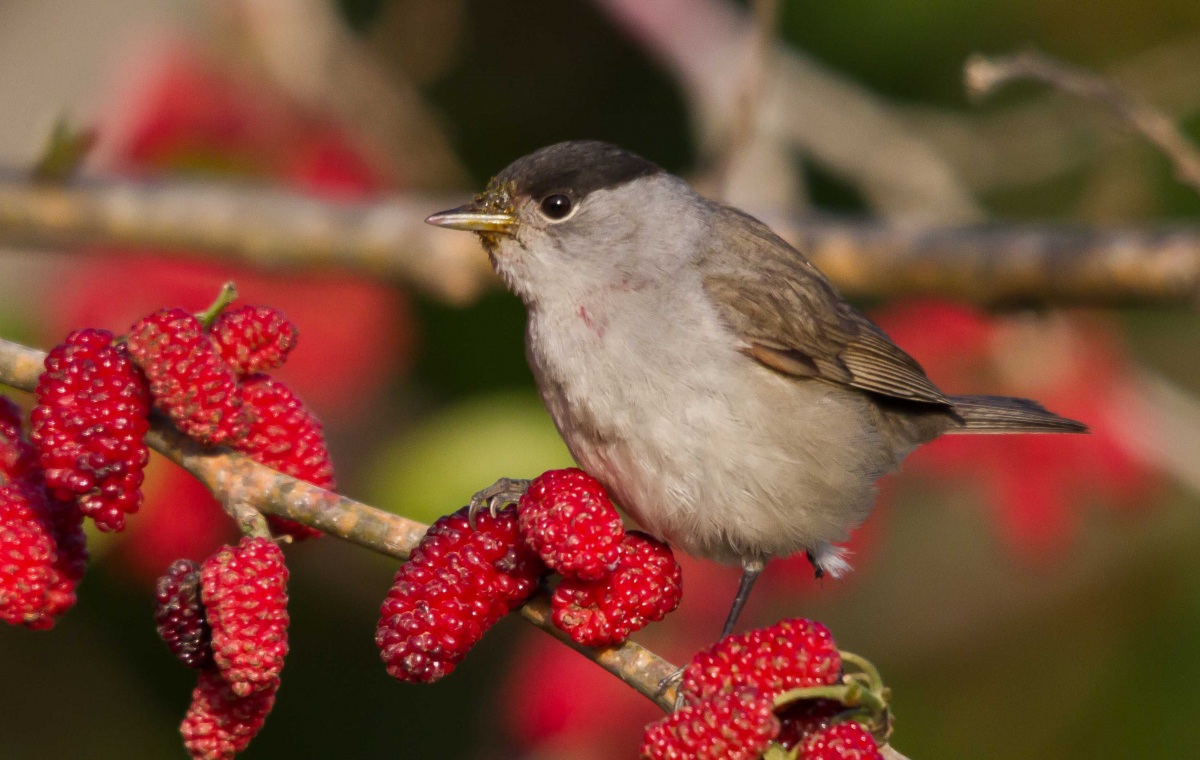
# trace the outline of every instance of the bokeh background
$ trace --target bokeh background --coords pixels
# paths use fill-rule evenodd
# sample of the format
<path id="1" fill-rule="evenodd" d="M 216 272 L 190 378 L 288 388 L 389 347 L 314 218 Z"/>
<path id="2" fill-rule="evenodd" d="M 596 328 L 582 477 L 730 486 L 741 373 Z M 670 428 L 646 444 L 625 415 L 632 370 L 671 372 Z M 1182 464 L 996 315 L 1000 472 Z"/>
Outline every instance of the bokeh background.
<path id="1" fill-rule="evenodd" d="M 966 55 L 1032 46 L 1114 75 L 1200 138 L 1200 5 L 1193 0 L 978 0 L 782 2 L 775 44 L 786 46 L 795 106 L 730 167 L 719 160 L 739 103 L 747 8 L 724 0 L 483 1 L 479 0 L 105 0 L 5 0 L 0 6 L 0 164 L 29 166 L 57 116 L 98 130 L 86 173 L 262 182 L 344 201 L 394 194 L 469 192 L 513 158 L 555 140 L 586 137 L 617 141 L 757 212 L 870 215 L 952 222 L 981 218 L 1145 225 L 1194 219 L 1200 198 L 1176 182 L 1167 162 L 1091 106 L 1025 86 L 978 106 L 964 98 L 960 71 Z M 853 541 L 857 572 L 846 582 L 814 583 L 805 562 L 778 562 L 769 569 L 743 622 L 759 625 L 799 613 L 828 623 L 841 645 L 873 658 L 895 691 L 896 746 L 914 759 L 1193 757 L 1200 665 L 1200 316 L 1181 307 L 989 312 L 955 302 L 902 299 L 862 305 L 950 391 L 1027 394 L 1095 427 L 1088 439 L 982 437 L 935 443 L 884 484 L 878 511 Z M 48 348 L 74 326 L 121 328 L 159 305 L 201 308 L 231 274 L 247 301 L 281 306 L 301 327 L 301 343 L 284 374 L 326 421 L 344 493 L 426 522 L 452 510 L 500 475 L 529 477 L 570 460 L 535 395 L 522 353 L 523 309 L 495 286 L 459 303 L 347 271 L 315 275 L 237 270 L 199 255 L 185 263 L 110 250 L 0 253 L 0 335 Z M 576 654 L 518 621 L 504 621 L 445 683 L 425 687 L 396 684 L 385 675 L 371 637 L 396 563 L 328 538 L 290 549 L 292 646 L 277 707 L 245 757 L 631 758 L 654 707 Z M 202 489 L 165 462 L 153 464 L 144 509 L 122 536 L 97 538 L 78 606 L 49 633 L 0 629 L 0 757 L 16 759 L 182 757 L 177 729 L 194 681 L 157 640 L 151 618 L 152 581 L 174 557 L 202 558 L 231 535 L 228 522 Z M 832 160 L 810 115 L 862 108 L 862 134 L 892 130 L 927 147 L 929 169 L 953 176 L 959 203 L 915 205 L 905 188 L 865 189 L 875 156 L 854 128 L 841 131 L 852 158 Z M 684 607 L 636 638 L 678 662 L 712 640 L 737 583 L 734 570 L 686 561 Z"/>

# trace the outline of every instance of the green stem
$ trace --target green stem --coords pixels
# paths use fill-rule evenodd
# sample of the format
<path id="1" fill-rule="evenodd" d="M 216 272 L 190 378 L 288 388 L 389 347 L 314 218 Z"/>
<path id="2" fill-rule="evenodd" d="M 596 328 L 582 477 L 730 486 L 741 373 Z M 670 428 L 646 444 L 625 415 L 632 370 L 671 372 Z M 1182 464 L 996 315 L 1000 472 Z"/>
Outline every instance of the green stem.
<path id="1" fill-rule="evenodd" d="M 237 288 L 233 281 L 227 281 L 222 287 L 213 303 L 204 311 L 195 316 L 207 330 L 219 316 L 238 296 Z"/>
<path id="2" fill-rule="evenodd" d="M 862 707 L 872 712 L 878 712 L 886 709 L 886 703 L 880 694 L 864 688 L 858 683 L 827 686 L 806 687 L 789 690 L 777 696 L 774 701 L 776 709 L 801 700 L 820 699 L 831 699 L 853 708 Z"/>
<path id="3" fill-rule="evenodd" d="M 881 675 L 876 667 L 870 661 L 863 657 L 854 653 L 846 651 L 841 651 L 840 654 L 843 663 L 848 663 L 854 666 L 860 671 L 868 677 L 870 685 L 870 691 L 877 693 L 881 692 L 883 688 L 883 683 Z"/>

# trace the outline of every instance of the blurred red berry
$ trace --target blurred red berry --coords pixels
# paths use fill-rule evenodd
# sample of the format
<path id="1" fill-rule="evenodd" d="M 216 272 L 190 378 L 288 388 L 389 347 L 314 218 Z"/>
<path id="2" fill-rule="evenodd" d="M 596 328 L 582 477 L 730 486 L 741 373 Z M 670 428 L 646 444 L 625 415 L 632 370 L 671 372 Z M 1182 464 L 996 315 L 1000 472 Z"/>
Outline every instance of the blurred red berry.
<path id="1" fill-rule="evenodd" d="M 618 513 L 600 483 L 582 470 L 572 468 L 547 472 L 532 481 L 518 505 L 519 529 L 525 541 L 549 567 L 565 576 L 588 581 L 602 580 L 608 577 L 617 565 L 624 529 Z"/>
<path id="2" fill-rule="evenodd" d="M 647 727 L 641 749 L 641 757 L 647 760 L 753 760 L 760 757 L 780 731 L 780 723 L 774 712 L 773 699 L 750 688 L 704 700 L 684 707 Z"/>
<path id="3" fill-rule="evenodd" d="M 37 454 L 33 446 L 23 437 L 23 427 L 20 408 L 10 398 L 0 395 L 0 485 L 7 479 L 22 479 L 37 467 Z"/>
<path id="4" fill-rule="evenodd" d="M 916 451 L 906 464 L 906 470 L 943 481 L 951 479 L 980 492 L 998 519 L 1002 538 L 1020 556 L 1038 558 L 1058 557 L 1077 528 L 1083 508 L 1094 503 L 1128 508 L 1147 502 L 1161 479 L 1130 453 L 1105 411 L 1120 401 L 1132 385 L 1132 363 L 1113 324 L 1100 319 L 1062 316 L 1040 319 L 989 316 L 964 306 L 938 302 L 917 302 L 892 307 L 874 316 L 881 326 L 919 361 L 938 385 L 950 393 L 994 393 L 1035 398 L 1053 411 L 1090 424 L 1089 436 L 1040 435 L 946 436 Z"/>
<path id="5" fill-rule="evenodd" d="M 275 678 L 263 684 L 261 690 L 243 696 L 237 694 L 216 670 L 208 669 L 200 672 L 197 686 L 193 692 L 191 704 L 180 728 L 186 749 L 195 760 L 229 760 L 244 750 L 261 728 L 274 703 L 280 680 Z"/>
<path id="6" fill-rule="evenodd" d="M 149 458 L 143 438 L 148 429 L 149 397 L 145 382 L 123 346 L 112 346 L 113 335 L 105 330 L 87 329 L 73 332 L 48 354 L 36 388 L 37 405 L 32 414 L 32 442 L 37 450 L 47 486 L 58 500 L 76 500 L 82 513 L 92 518 L 101 531 L 121 531 L 125 525 L 125 515 L 136 512 L 140 504 L 143 470 Z"/>
<path id="7" fill-rule="evenodd" d="M 331 489 L 336 487 L 333 465 L 325 440 L 321 423 L 285 383 L 264 375 L 255 375 L 244 379 L 241 390 L 245 404 L 253 413 L 253 421 L 248 435 L 235 443 L 234 448 L 260 463 L 322 488 Z M 267 516 L 273 530 L 301 539 L 321 536 L 320 531 L 291 520 Z"/>
<path id="8" fill-rule="evenodd" d="M 250 416 L 238 391 L 237 378 L 210 341 L 200 322 L 194 315 L 179 308 L 161 309 L 131 326 L 126 344 L 133 359 L 145 374 L 155 403 L 185 435 L 207 445 L 220 445 L 241 440 L 249 430 Z"/>
<path id="9" fill-rule="evenodd" d="M 515 510 L 509 506 L 493 518 L 487 511 L 477 516 L 472 529 L 466 507 L 435 522 L 395 576 L 394 584 L 383 604 L 375 638 L 389 675 L 403 681 L 431 683 L 449 675 L 489 628 L 535 593 L 540 578 L 546 571 L 541 561 L 519 538 Z"/>
<path id="10" fill-rule="evenodd" d="M 78 511 L 74 505 L 49 499 L 38 483 L 28 479 L 5 481 L 0 477 L 0 619 L 10 624 L 20 624 L 39 630 L 52 628 L 56 618 L 75 604 L 75 586 L 82 575 L 87 556 Z"/>
<path id="11" fill-rule="evenodd" d="M 272 370 L 282 366 L 288 355 L 295 346 L 298 336 L 297 328 L 283 313 L 273 308 L 247 305 L 225 310 L 213 323 L 210 329 L 210 336 L 227 365 L 240 375 L 245 376 Z"/>
<path id="12" fill-rule="evenodd" d="M 553 622 L 577 643 L 587 646 L 602 646 L 623 641 L 632 633 L 664 617 L 679 605 L 682 594 L 682 573 L 669 546 L 641 532 L 631 531 L 626 534 L 621 544 L 617 566 L 609 578 L 599 581 L 586 581 L 573 578 L 563 578 L 552 595 Z"/>
<path id="13" fill-rule="evenodd" d="M 181 559 L 173 563 L 166 574 L 160 577 L 156 585 L 156 600 L 155 619 L 159 635 L 167 645 L 168 649 L 186 666 L 195 669 L 204 669 L 212 664 L 211 632 L 201 598 L 200 565 L 192 560 Z"/>
<path id="14" fill-rule="evenodd" d="M 204 561 L 201 568 L 202 600 L 211 630 L 213 658 L 217 668 L 234 693 L 241 696 L 272 688 L 278 679 L 288 647 L 287 627 L 289 622 L 286 588 L 288 573 L 282 552 L 272 540 L 259 537 L 245 537 L 235 546 L 226 546 Z"/>
<path id="15" fill-rule="evenodd" d="M 96 157 L 110 173 L 140 175 L 179 174 L 238 175 L 270 180 L 323 197 L 356 199 L 396 187 L 395 182 L 377 171 L 382 163 L 363 153 L 359 140 L 328 117 L 296 104 L 277 84 L 247 74 L 247 69 L 226 66 L 217 58 L 173 39 L 171 47 L 155 49 L 137 68 L 143 75 L 124 79 L 125 92 L 102 129 L 104 139 Z M 249 268 L 180 259 L 176 251 L 157 259 L 149 254 L 96 249 L 96 256 L 73 261 L 47 292 L 47 322 L 68 328 L 84 323 L 123 331 L 131 322 L 168 302 L 202 310 L 224 281 L 236 280 L 241 296 L 251 302 L 272 304 L 305 328 L 305 346 L 277 376 L 287 382 L 326 419 L 366 414 L 406 360 L 413 342 L 412 320 L 403 291 L 367 278 L 327 272 L 281 276 Z"/>
<path id="16" fill-rule="evenodd" d="M 858 722 L 847 721 L 816 730 L 806 735 L 799 745 L 798 760 L 883 760 L 883 756 L 873 736 Z"/>
<path id="17" fill-rule="evenodd" d="M 728 694 L 750 685 L 772 697 L 794 688 L 835 684 L 841 676 L 841 658 L 831 634 L 823 624 L 806 619 L 787 619 L 769 627 L 727 637 L 706 650 L 699 652 L 684 670 L 679 692 L 691 703 L 720 694 Z"/>

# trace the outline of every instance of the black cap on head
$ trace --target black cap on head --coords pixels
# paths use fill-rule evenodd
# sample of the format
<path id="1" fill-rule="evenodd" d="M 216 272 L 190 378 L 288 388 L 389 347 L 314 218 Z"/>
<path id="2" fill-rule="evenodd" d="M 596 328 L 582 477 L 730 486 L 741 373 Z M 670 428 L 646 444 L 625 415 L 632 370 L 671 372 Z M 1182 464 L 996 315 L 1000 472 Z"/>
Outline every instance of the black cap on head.
<path id="1" fill-rule="evenodd" d="M 582 140 L 558 143 L 538 150 L 515 161 L 494 178 L 492 186 L 497 188 L 507 186 L 512 196 L 527 196 L 537 199 L 554 192 L 570 191 L 579 199 L 597 190 L 615 187 L 637 178 L 662 172 L 659 167 L 637 155 L 609 143 Z"/>

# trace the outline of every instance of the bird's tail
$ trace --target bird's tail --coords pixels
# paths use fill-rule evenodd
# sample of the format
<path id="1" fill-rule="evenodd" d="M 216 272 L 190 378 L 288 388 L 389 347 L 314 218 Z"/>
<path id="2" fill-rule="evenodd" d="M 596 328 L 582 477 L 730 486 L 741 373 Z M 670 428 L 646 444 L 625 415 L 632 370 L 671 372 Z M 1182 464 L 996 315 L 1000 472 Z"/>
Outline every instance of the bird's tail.
<path id="1" fill-rule="evenodd" d="M 996 396 L 950 396 L 954 411 L 964 420 L 963 427 L 946 432 L 965 433 L 1083 433 L 1089 431 L 1085 424 L 1054 414 L 1035 401 L 1019 398 Z"/>

